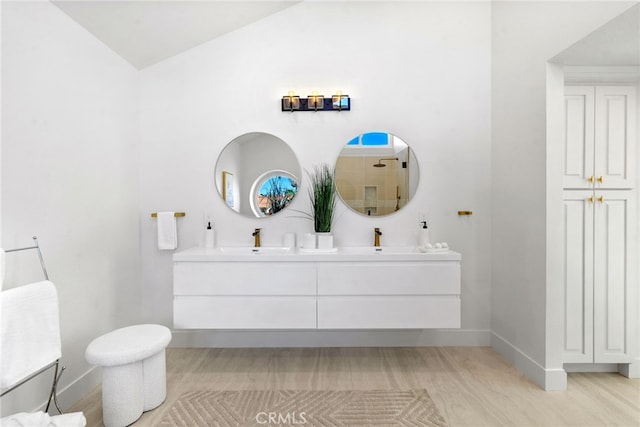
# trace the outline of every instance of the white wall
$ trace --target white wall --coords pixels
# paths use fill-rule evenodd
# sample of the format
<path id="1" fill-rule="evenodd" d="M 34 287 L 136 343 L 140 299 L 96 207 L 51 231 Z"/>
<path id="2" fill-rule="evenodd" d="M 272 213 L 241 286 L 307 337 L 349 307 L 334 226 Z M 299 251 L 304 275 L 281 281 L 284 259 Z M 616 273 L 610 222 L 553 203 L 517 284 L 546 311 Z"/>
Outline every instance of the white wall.
<path id="1" fill-rule="evenodd" d="M 546 94 L 547 63 L 551 58 L 635 3 L 616 2 L 494 2 L 492 10 L 492 140 L 491 148 L 492 168 L 492 280 L 491 317 L 492 345 L 544 388 L 562 388 L 564 373 L 558 353 L 562 348 L 547 348 L 546 332 L 561 329 L 562 324 L 548 324 L 562 319 L 554 312 L 547 318 L 546 216 L 547 212 Z M 552 336 L 550 343 L 558 343 L 557 336 Z"/>
<path id="2" fill-rule="evenodd" d="M 31 236 L 38 235 L 50 278 L 57 285 L 60 303 L 63 363 L 67 368 L 60 385 L 63 406 L 70 404 L 97 384 L 99 369 L 82 378 L 90 368 L 84 357 L 85 348 L 92 339 L 108 330 L 140 320 L 140 285 L 137 118 L 138 72 L 49 2 L 2 2 L 2 245 L 5 249 L 31 245 Z M 49 372 L 2 398 L 2 414 L 33 410 L 47 399 L 53 373 Z M 35 252 L 7 254 L 7 274 L 5 288 L 43 278 Z M 70 383 L 77 380 L 73 388 L 65 392 Z"/>
<path id="3" fill-rule="evenodd" d="M 2 242 L 2 198 L 1 194 L 2 184 L 2 137 L 1 133 L 3 121 L 2 118 L 2 102 L 0 102 L 0 242 Z M 3 22 L 2 9 L 0 4 L 0 73 L 2 69 L 2 56 L 1 52 L 3 27 L 2 22 Z M 0 100 L 3 100 L 2 93 L 2 89 L 1 74 L 0 76 Z M 2 284 L 0 284 L 0 289 L 2 289 Z"/>
<path id="4" fill-rule="evenodd" d="M 213 186 L 214 168 L 218 154 L 229 141 L 246 132 L 265 131 L 281 138 L 292 147 L 305 170 L 324 161 L 333 165 L 345 142 L 366 131 L 386 131 L 401 137 L 414 149 L 420 165 L 420 184 L 415 198 L 401 212 L 385 218 L 363 217 L 341 206 L 333 231 L 337 245 L 371 245 L 374 226 L 383 228 L 382 245 L 413 245 L 418 234 L 418 211 L 429 213 L 433 239 L 446 241 L 463 255 L 462 335 L 480 337 L 480 344 L 488 344 L 490 285 L 490 34 L 491 16 L 489 3 L 305 2 L 141 71 L 141 222 L 145 319 L 172 326 L 172 252 L 157 251 L 155 224 L 148 213 L 159 210 L 185 210 L 187 216 L 178 220 L 180 250 L 202 243 L 204 213 L 213 211 L 218 244 L 252 244 L 252 229 L 261 226 L 263 245 L 279 245 L 284 232 L 312 232 L 311 222 L 285 212 L 268 219 L 245 219 L 227 209 Z M 352 112 L 281 113 L 280 98 L 292 88 L 304 97 L 314 89 L 327 96 L 340 89 L 352 97 Z M 308 210 L 305 180 L 292 208 Z M 434 343 L 412 335 L 405 343 Z M 458 217 L 457 210 L 474 210 L 472 217 Z M 299 342 L 294 336 L 283 344 Z"/>

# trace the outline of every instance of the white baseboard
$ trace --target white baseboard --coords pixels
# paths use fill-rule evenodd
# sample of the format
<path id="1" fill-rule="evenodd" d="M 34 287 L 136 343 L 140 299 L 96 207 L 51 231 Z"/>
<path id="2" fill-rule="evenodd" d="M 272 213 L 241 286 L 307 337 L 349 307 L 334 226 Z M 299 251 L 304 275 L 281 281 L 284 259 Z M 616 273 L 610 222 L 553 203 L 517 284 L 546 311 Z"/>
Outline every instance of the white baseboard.
<path id="1" fill-rule="evenodd" d="M 491 332 L 491 347 L 513 364 L 516 368 L 524 373 L 531 380 L 545 390 L 550 391 L 559 391 L 566 390 L 567 386 L 567 375 L 564 369 L 546 369 L 518 348 L 494 332 Z"/>
<path id="2" fill-rule="evenodd" d="M 618 372 L 628 378 L 640 378 L 640 358 L 636 358 L 632 363 L 626 364 L 622 364 L 618 365 Z"/>
<path id="3" fill-rule="evenodd" d="M 92 367 L 78 378 L 62 389 L 58 391 L 58 402 L 62 410 L 66 412 L 70 407 L 88 394 L 92 390 L 101 383 L 101 370 L 95 367 Z M 45 401 L 31 412 L 44 411 L 46 406 L 47 402 Z M 58 414 L 52 400 L 49 410 L 49 414 Z"/>
<path id="4" fill-rule="evenodd" d="M 175 330 L 170 347 L 232 348 L 253 347 L 400 347 L 423 346 L 490 346 L 490 330 L 481 330 L 441 329 L 437 330 L 341 330 L 334 331 L 322 330 L 287 331 L 256 331 L 206 330 Z"/>
<path id="5" fill-rule="evenodd" d="M 618 372 L 618 364 L 587 363 L 566 363 L 562 366 L 567 373 L 609 373 Z"/>
<path id="6" fill-rule="evenodd" d="M 628 378 L 640 378 L 640 357 L 631 363 L 623 363 L 619 364 L 613 363 L 572 363 L 564 364 L 564 368 L 567 373 L 619 373 Z"/>
<path id="7" fill-rule="evenodd" d="M 562 366 L 567 373 L 580 372 L 618 372 L 618 363 L 566 363 Z"/>

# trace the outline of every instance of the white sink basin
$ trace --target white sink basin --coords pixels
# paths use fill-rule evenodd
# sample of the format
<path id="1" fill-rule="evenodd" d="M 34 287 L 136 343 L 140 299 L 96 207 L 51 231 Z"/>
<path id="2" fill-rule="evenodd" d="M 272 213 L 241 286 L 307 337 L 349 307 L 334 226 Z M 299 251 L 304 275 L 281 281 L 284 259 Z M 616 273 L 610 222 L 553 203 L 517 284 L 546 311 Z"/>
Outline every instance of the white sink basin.
<path id="1" fill-rule="evenodd" d="M 197 247 L 184 250 L 174 254 L 173 259 L 178 262 L 218 261 L 251 262 L 269 262 L 273 261 L 284 262 L 335 262 L 346 261 L 350 262 L 359 261 L 394 261 L 405 260 L 410 261 L 443 260 L 459 261 L 461 257 L 459 253 L 454 252 L 447 248 L 429 249 L 412 246 L 388 246 L 376 247 L 372 246 L 342 247 L 330 251 L 326 250 L 307 250 L 276 246 L 271 246 L 255 248 L 251 246 L 222 246 L 215 249 Z"/>
<path id="2" fill-rule="evenodd" d="M 391 247 L 382 246 L 378 247 L 372 246 L 364 246 L 360 247 L 346 247 L 340 248 L 340 251 L 347 254 L 373 254 L 377 253 L 392 254 L 404 254 L 419 253 L 420 251 L 415 247 L 397 247 L 389 246 Z"/>
<path id="3" fill-rule="evenodd" d="M 221 252 L 228 254 L 240 255 L 241 254 L 271 254 L 290 253 L 292 250 L 288 247 L 256 247 L 248 246 L 236 247 L 230 246 L 232 247 L 222 247 L 216 248 Z"/>

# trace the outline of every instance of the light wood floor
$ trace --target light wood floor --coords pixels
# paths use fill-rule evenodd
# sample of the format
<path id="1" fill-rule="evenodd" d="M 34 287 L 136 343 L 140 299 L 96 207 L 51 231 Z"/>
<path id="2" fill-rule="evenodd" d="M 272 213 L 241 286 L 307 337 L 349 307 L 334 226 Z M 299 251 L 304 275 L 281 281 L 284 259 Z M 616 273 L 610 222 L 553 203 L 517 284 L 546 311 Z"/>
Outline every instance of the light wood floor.
<path id="1" fill-rule="evenodd" d="M 547 392 L 536 386 L 489 347 L 425 347 L 421 348 L 329 348 L 255 349 L 167 349 L 167 400 L 162 406 L 146 413 L 135 423 L 134 427 L 153 426 L 159 423 L 163 413 L 182 393 L 193 390 L 283 389 L 296 390 L 427 389 L 442 415 L 450 426 L 595 426 L 640 426 L 640 380 L 630 380 L 619 375 L 606 373 L 569 374 L 568 390 L 563 392 Z M 100 388 L 98 387 L 69 410 L 83 411 L 89 427 L 100 426 L 102 414 Z"/>

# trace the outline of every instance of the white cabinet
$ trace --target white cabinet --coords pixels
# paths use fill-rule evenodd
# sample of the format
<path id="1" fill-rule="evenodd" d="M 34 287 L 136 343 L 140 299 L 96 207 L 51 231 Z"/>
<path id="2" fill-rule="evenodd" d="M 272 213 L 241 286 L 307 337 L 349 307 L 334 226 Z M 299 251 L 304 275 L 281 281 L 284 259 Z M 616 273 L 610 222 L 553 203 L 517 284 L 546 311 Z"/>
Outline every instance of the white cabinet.
<path id="1" fill-rule="evenodd" d="M 565 91 L 565 119 L 563 228 L 565 317 L 564 328 L 564 363 L 632 363 L 638 356 L 638 324 L 637 241 L 636 228 L 638 223 L 636 177 L 636 89 L 628 86 L 566 86 Z"/>
<path id="2" fill-rule="evenodd" d="M 594 87 L 574 86 L 566 86 L 565 91 L 565 131 L 563 157 L 563 188 L 571 188 L 580 189 L 593 188 L 594 178 L 594 121 L 595 117 L 594 100 L 595 93 Z"/>
<path id="3" fill-rule="evenodd" d="M 589 199 L 594 196 L 592 191 L 565 191 L 563 206 L 564 210 L 563 221 L 564 259 L 562 264 L 564 269 L 565 305 L 564 342 L 564 361 L 571 363 L 582 363 L 593 362 L 593 261 L 594 253 L 593 244 L 594 208 L 593 203 Z"/>
<path id="4" fill-rule="evenodd" d="M 636 229 L 638 224 L 636 209 L 637 192 L 635 171 L 637 167 L 636 153 L 637 137 L 636 87 L 626 86 L 566 86 L 565 91 L 565 116 L 563 229 L 564 255 L 564 363 L 631 363 L 638 360 L 638 293 L 637 272 L 638 254 Z"/>
<path id="5" fill-rule="evenodd" d="M 596 200 L 594 204 L 594 287 L 593 291 L 594 301 L 594 362 L 611 363 L 630 362 L 637 351 L 637 292 L 638 284 L 635 272 L 638 261 L 637 253 L 634 248 L 636 240 L 636 227 L 638 220 L 636 208 L 636 199 L 632 191 L 596 191 Z"/>
<path id="6" fill-rule="evenodd" d="M 400 328 L 460 328 L 460 270 L 458 262 L 407 263 L 377 263 L 367 262 L 365 263 L 323 263 L 318 266 L 318 329 L 377 329 Z"/>
<path id="7" fill-rule="evenodd" d="M 637 284 L 634 279 L 636 263 L 633 258 L 637 218 L 633 191 L 604 190 L 594 192 L 584 191 L 565 191 L 564 204 L 564 243 L 565 311 L 565 336 L 564 361 L 568 363 L 630 363 L 634 355 L 637 333 L 636 316 Z"/>
<path id="8" fill-rule="evenodd" d="M 564 171 L 563 188 L 568 189 L 630 189 L 635 187 L 636 131 L 636 88 L 631 86 L 566 86 L 565 91 L 565 108 Z"/>
<path id="9" fill-rule="evenodd" d="M 174 262 L 174 327 L 178 329 L 303 329 L 316 328 L 316 271 L 313 263 L 259 262 Z"/>
<path id="10" fill-rule="evenodd" d="M 338 254 L 311 256 L 296 254 L 276 256 L 263 255 L 247 256 L 228 256 L 212 250 L 194 248 L 174 256 L 174 328 L 179 329 L 367 329 L 460 328 L 461 302 L 460 255 L 453 252 L 438 254 L 370 254 L 366 255 Z"/>

